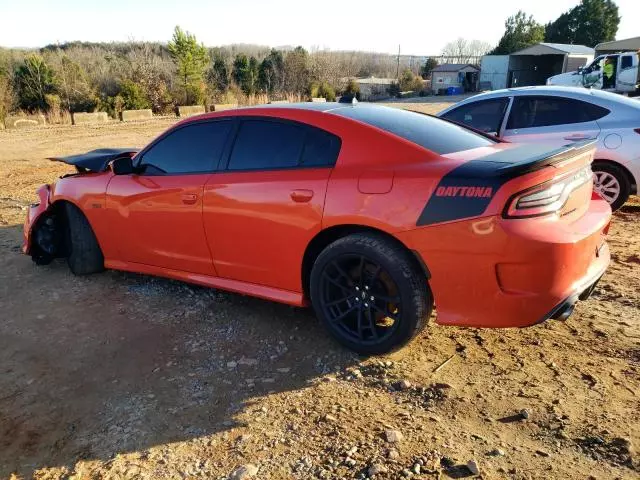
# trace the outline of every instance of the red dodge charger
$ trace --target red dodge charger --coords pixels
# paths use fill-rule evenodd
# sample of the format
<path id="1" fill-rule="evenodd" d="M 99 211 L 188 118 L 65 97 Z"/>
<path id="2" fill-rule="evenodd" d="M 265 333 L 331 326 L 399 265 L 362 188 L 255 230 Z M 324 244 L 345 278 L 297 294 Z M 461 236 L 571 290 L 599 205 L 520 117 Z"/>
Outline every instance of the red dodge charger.
<path id="1" fill-rule="evenodd" d="M 567 318 L 578 299 L 586 299 L 610 262 L 605 238 L 612 213 L 607 202 L 594 193 L 590 166 L 595 148 L 589 143 L 560 146 L 508 144 L 441 119 L 402 110 L 361 104 L 311 103 L 246 108 L 201 115 L 178 123 L 142 149 L 100 149 L 85 154 L 53 159 L 74 165 L 78 171 L 38 190 L 40 202 L 29 209 L 24 230 L 23 251 L 41 265 L 64 256 L 74 274 L 89 274 L 108 268 L 161 276 L 300 306 L 310 304 L 336 340 L 358 352 L 372 354 L 387 352 L 408 342 L 426 322 L 435 306 L 439 324 L 479 327 L 524 327 L 553 318 Z"/>

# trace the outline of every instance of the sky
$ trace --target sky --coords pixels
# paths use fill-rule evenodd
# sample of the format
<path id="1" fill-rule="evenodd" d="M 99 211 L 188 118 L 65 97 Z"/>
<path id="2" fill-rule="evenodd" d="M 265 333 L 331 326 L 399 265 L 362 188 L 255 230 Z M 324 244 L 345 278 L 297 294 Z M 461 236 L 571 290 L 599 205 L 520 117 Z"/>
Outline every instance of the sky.
<path id="1" fill-rule="evenodd" d="M 0 47 L 39 47 L 49 44 L 76 40 L 98 42 L 123 41 L 169 41 L 176 24 L 196 35 L 197 39 L 207 46 L 247 43 L 271 46 L 300 45 L 308 49 L 357 50 L 397 53 L 399 44 L 404 55 L 438 55 L 445 44 L 459 37 L 481 40 L 496 44 L 503 33 L 505 19 L 521 8 L 541 23 L 547 23 L 577 4 L 579 0 L 538 0 L 534 2 L 521 0 L 460 0 L 449 2 L 431 2 L 427 0 L 404 0 L 398 3 L 388 0 L 322 0 L 306 1 L 284 0 L 44 0 L 0 0 Z M 640 36 L 640 0 L 616 0 L 622 17 L 617 39 Z"/>

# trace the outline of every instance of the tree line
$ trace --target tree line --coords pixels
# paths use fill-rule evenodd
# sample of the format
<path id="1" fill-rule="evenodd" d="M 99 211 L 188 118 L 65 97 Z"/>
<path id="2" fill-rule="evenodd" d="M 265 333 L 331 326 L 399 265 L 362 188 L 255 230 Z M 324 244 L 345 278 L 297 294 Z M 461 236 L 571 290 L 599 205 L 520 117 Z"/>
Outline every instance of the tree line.
<path id="1" fill-rule="evenodd" d="M 506 20 L 504 34 L 495 48 L 485 42 L 460 38 L 444 46 L 442 56 L 424 57 L 417 63 L 411 58 L 386 54 L 351 51 L 307 50 L 301 47 L 276 49 L 257 45 L 236 45 L 208 48 L 198 42 L 194 35 L 176 27 L 169 43 L 96 43 L 76 42 L 47 46 L 37 50 L 0 49 L 0 122 L 10 111 L 43 112 L 54 120 L 66 112 L 105 111 L 115 117 L 121 110 L 150 108 L 157 114 L 170 113 L 177 105 L 224 103 L 253 103 L 259 95 L 273 99 L 305 99 L 311 97 L 323 97 L 330 101 L 340 94 L 358 94 L 358 84 L 351 79 L 359 77 L 395 78 L 396 82 L 389 87 L 389 94 L 395 95 L 402 91 L 422 91 L 433 68 L 443 61 L 454 63 L 475 63 L 484 53 L 508 54 L 539 42 L 572 43 L 592 46 L 615 38 L 620 20 L 618 8 L 612 0 L 582 0 L 578 5 L 545 26 L 538 23 L 529 15 L 521 11 Z"/>
<path id="2" fill-rule="evenodd" d="M 323 97 L 332 102 L 340 94 L 358 94 L 358 85 L 352 78 L 367 77 L 395 78 L 400 66 L 399 83 L 391 88 L 395 91 L 416 87 L 425 66 L 403 58 L 400 65 L 395 55 L 352 51 L 307 50 L 301 47 L 276 49 L 255 45 L 237 45 L 209 48 L 198 42 L 195 36 L 177 26 L 168 44 L 138 42 L 116 43 L 111 44 L 78 42 L 47 46 L 37 50 L 0 49 L 0 120 L 10 111 L 43 112 L 54 118 L 62 112 L 105 111 L 115 117 L 121 110 L 151 108 L 157 115 L 170 113 L 179 105 L 223 103 L 251 103 L 259 94 L 270 99 L 306 99 L 312 97 Z"/>

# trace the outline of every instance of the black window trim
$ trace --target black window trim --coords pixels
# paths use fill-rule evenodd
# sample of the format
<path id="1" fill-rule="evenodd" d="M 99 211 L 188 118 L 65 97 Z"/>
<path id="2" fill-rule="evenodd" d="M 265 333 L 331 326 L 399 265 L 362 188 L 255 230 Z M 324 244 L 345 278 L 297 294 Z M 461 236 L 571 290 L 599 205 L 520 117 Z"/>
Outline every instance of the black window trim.
<path id="1" fill-rule="evenodd" d="M 506 126 L 506 121 L 513 102 L 512 97 L 508 96 L 498 96 L 494 97 L 472 101 L 460 105 L 453 108 L 440 117 L 438 118 L 463 127 L 474 132 L 475 133 L 480 134 L 494 141 L 501 136 L 503 131 Z M 447 118 L 443 115 L 448 115 L 460 109 L 471 105 L 476 106 L 481 103 L 489 102 L 498 100 L 502 101 L 507 100 L 506 108 L 502 114 L 498 129 L 495 136 L 492 135 L 488 132 L 484 132 L 462 122 Z"/>
<path id="2" fill-rule="evenodd" d="M 134 158 L 134 170 L 139 170 L 145 154 L 160 142 L 172 134 L 184 128 L 199 124 L 228 122 L 231 123 L 228 135 L 217 163 L 211 165 L 211 170 L 194 171 L 186 172 L 154 173 L 150 173 L 140 172 L 135 174 L 141 176 L 157 176 L 161 177 L 211 174 L 215 173 L 219 170 L 227 152 L 228 147 L 235 135 L 236 131 L 235 121 L 234 117 L 222 117 L 220 118 L 207 118 L 190 121 L 186 123 L 175 126 L 167 130 L 142 149 Z"/>
<path id="3" fill-rule="evenodd" d="M 546 93 L 534 93 L 536 94 L 517 95 L 513 96 L 513 100 L 508 113 L 509 115 L 506 119 L 504 126 L 504 131 L 522 130 L 536 128 L 547 128 L 562 125 L 576 125 L 582 123 L 596 122 L 610 114 L 611 110 L 596 103 L 578 98 L 569 97 L 561 95 L 557 95 Z M 596 119 L 589 120 L 582 122 L 567 123 L 541 126 L 509 128 L 509 121 L 511 116 L 514 112 L 518 99 L 533 99 L 531 98 L 554 99 L 566 100 L 584 103 L 607 111 L 607 113 Z"/>
<path id="4" fill-rule="evenodd" d="M 333 169 L 339 158 L 342 146 L 342 139 L 339 135 L 311 124 L 293 120 L 276 117 L 256 115 L 239 115 L 234 117 L 235 123 L 230 135 L 233 138 L 225 148 L 219 167 L 216 173 L 235 173 L 258 172 L 288 170 L 315 169 Z M 298 165 L 293 166 L 279 167 L 236 169 L 229 169 L 229 165 L 234 146 L 237 140 L 241 125 L 246 121 L 264 121 L 297 126 L 304 129 L 303 147 L 301 148 L 298 160 Z M 337 154 L 334 163 L 327 165 L 304 165 L 300 163 L 304 154 L 306 146 L 306 140 L 308 133 L 314 129 L 332 135 L 338 142 Z"/>

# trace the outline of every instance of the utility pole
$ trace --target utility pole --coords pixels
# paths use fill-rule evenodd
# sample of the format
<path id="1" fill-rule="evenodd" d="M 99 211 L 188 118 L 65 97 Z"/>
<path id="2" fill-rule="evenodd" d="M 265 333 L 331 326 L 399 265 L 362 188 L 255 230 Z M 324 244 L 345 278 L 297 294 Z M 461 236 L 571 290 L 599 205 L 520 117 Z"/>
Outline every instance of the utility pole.
<path id="1" fill-rule="evenodd" d="M 400 54 L 400 43 L 398 47 L 397 65 L 396 77 L 399 81 L 399 72 Z"/>

